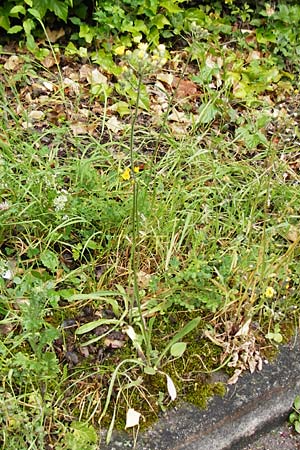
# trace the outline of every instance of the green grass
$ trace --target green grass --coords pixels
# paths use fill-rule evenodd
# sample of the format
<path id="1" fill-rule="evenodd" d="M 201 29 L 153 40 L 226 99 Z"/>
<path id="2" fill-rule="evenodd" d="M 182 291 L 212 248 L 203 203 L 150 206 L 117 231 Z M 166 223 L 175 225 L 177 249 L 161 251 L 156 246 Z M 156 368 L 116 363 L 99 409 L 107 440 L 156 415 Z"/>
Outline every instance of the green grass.
<path id="1" fill-rule="evenodd" d="M 124 426 L 127 408 L 134 408 L 145 416 L 148 423 L 170 404 L 165 375 L 169 374 L 177 388 L 178 401 L 192 398 L 205 405 L 205 396 L 220 391 L 220 386 L 210 385 L 208 375 L 222 366 L 232 375 L 258 366 L 266 351 L 288 335 L 299 314 L 299 176 L 295 162 L 296 144 L 282 144 L 279 131 L 276 140 L 266 137 L 270 119 L 270 106 L 260 98 L 255 104 L 232 99 L 232 90 L 213 91 L 219 113 L 208 121 L 203 115 L 180 135 L 172 133 L 172 123 L 166 119 L 160 129 L 151 122 L 151 115 L 139 114 L 133 128 L 126 116 L 122 133 L 114 133 L 104 125 L 111 112 L 105 109 L 99 119 L 91 114 L 91 122 L 99 120 L 96 135 L 73 135 L 72 121 L 80 109 L 78 98 L 67 100 L 74 116 L 69 117 L 63 105 L 66 100 L 58 89 L 48 101 L 62 114 L 55 124 L 43 119 L 27 129 L 28 111 L 20 107 L 22 90 L 32 82 L 21 71 L 3 80 L 1 105 L 0 214 L 0 307 L 1 439 L 5 449 L 43 449 L 47 442 L 57 449 L 96 448 L 98 423 Z M 187 343 L 186 350 L 176 357 L 174 343 Z M 126 169 L 139 165 L 140 170 L 126 179 Z M 205 102 L 211 92 L 206 85 Z M 52 108 L 42 106 L 46 116 Z M 186 112 L 189 105 L 176 106 Z M 44 79 L 40 73 L 36 77 L 39 83 Z M 32 104 L 32 111 L 41 106 Z M 129 326 L 136 332 L 130 335 Z"/>

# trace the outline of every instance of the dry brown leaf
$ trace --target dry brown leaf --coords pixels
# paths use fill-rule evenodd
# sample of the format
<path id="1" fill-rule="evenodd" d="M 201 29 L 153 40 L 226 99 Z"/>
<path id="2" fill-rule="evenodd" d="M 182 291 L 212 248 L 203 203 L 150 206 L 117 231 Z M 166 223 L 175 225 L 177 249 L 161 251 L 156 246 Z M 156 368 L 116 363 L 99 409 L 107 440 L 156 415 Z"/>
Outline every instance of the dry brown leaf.
<path id="1" fill-rule="evenodd" d="M 33 128 L 33 124 L 32 123 L 28 121 L 25 121 L 21 123 L 22 128 L 25 129 L 29 129 Z"/>
<path id="2" fill-rule="evenodd" d="M 116 133 L 124 129 L 124 124 L 118 120 L 116 116 L 112 116 L 107 120 L 105 124 L 107 128 L 111 131 Z"/>
<path id="3" fill-rule="evenodd" d="M 251 319 L 248 319 L 240 328 L 236 334 L 235 333 L 236 338 L 238 336 L 245 336 L 249 334 L 249 328 L 251 323 Z"/>
<path id="4" fill-rule="evenodd" d="M 227 384 L 234 384 L 238 381 L 240 374 L 241 376 L 242 370 L 240 369 L 236 369 L 233 375 L 227 382 Z"/>
<path id="5" fill-rule="evenodd" d="M 87 78 L 88 82 L 92 84 L 92 85 L 103 84 L 107 84 L 108 79 L 107 78 L 107 77 L 102 74 L 98 69 L 93 69 L 95 70 L 92 70 L 90 75 Z"/>
<path id="6" fill-rule="evenodd" d="M 13 56 L 10 56 L 4 65 L 4 68 L 8 70 L 13 71 L 17 69 L 22 63 L 24 61 L 20 57 L 16 55 L 11 55 Z"/>
<path id="7" fill-rule="evenodd" d="M 141 270 L 137 274 L 138 283 L 140 288 L 144 289 L 148 287 L 151 280 L 151 274 L 149 274 Z"/>
<path id="8" fill-rule="evenodd" d="M 92 134 L 94 131 L 96 127 L 96 125 L 89 124 L 82 122 L 78 122 L 76 123 L 70 124 L 70 127 L 72 131 L 75 136 L 85 134 Z"/>
<path id="9" fill-rule="evenodd" d="M 291 225 L 286 235 L 286 239 L 287 239 L 292 242 L 296 242 L 299 238 L 299 231 L 297 227 L 293 225 Z"/>
<path id="10" fill-rule="evenodd" d="M 44 117 L 44 113 L 43 111 L 33 110 L 28 113 L 28 117 L 32 120 L 40 120 Z"/>
<path id="11" fill-rule="evenodd" d="M 166 72 L 162 72 L 157 74 L 157 80 L 162 81 L 164 83 L 165 83 L 170 86 L 173 86 L 174 80 L 174 75 L 171 73 Z"/>
<path id="12" fill-rule="evenodd" d="M 51 30 L 47 27 L 46 26 L 47 37 L 49 38 L 50 42 L 54 43 L 59 39 L 65 35 L 65 30 L 62 28 L 61 28 L 57 30 Z"/>
<path id="13" fill-rule="evenodd" d="M 173 107 L 172 112 L 168 117 L 168 120 L 175 122 L 183 123 L 188 124 L 186 123 L 191 124 L 191 120 L 186 116 L 185 112 L 179 111 L 174 108 Z"/>
<path id="14" fill-rule="evenodd" d="M 126 422 L 125 429 L 134 427 L 139 425 L 139 423 L 141 415 L 142 414 L 137 411 L 136 412 L 133 408 L 129 408 L 126 415 Z"/>
<path id="15" fill-rule="evenodd" d="M 179 138 L 186 135 L 187 134 L 188 126 L 189 125 L 183 124 L 171 123 L 169 126 L 174 136 Z"/>
<path id="16" fill-rule="evenodd" d="M 113 339 L 105 338 L 104 340 L 104 344 L 107 348 L 108 347 L 115 349 L 121 348 L 125 345 L 125 341 L 123 340 Z"/>
<path id="17" fill-rule="evenodd" d="M 47 90 L 52 92 L 54 89 L 54 84 L 51 82 L 49 81 L 45 81 L 42 83 L 43 85 Z"/>
<path id="18" fill-rule="evenodd" d="M 54 58 L 52 54 L 48 54 L 42 61 L 42 65 L 47 68 L 50 68 L 54 66 L 58 63 L 60 58 L 59 57 L 57 54 L 56 59 Z"/>
<path id="19" fill-rule="evenodd" d="M 80 88 L 78 83 L 70 78 L 67 78 L 67 77 L 63 79 L 63 83 L 65 88 L 69 88 L 71 94 L 72 93 L 76 95 L 79 95 L 80 91 Z"/>
<path id="20" fill-rule="evenodd" d="M 178 79 L 180 78 L 174 76 L 173 87 L 176 89 L 175 96 L 176 99 L 182 99 L 194 97 L 198 95 L 198 86 L 193 82 L 189 80 Z"/>
<path id="21" fill-rule="evenodd" d="M 250 52 L 248 56 L 246 61 L 249 63 L 254 60 L 258 60 L 262 58 L 262 53 L 258 51 L 254 50 Z"/>
<path id="22" fill-rule="evenodd" d="M 92 72 L 92 68 L 90 65 L 86 64 L 85 64 L 80 67 L 79 76 L 80 74 L 80 81 L 87 81 L 91 82 Z"/>

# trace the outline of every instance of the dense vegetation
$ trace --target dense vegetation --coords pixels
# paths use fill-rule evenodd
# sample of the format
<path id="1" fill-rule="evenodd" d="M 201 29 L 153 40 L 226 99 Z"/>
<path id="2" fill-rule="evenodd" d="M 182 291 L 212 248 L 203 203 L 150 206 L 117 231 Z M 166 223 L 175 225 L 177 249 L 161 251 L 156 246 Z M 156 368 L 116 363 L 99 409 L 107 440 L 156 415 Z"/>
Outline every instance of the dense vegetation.
<path id="1" fill-rule="evenodd" d="M 131 428 L 150 423 L 169 406 L 186 399 L 204 407 L 208 396 L 225 390 L 209 376 L 222 367 L 233 384 L 245 370 L 260 370 L 264 362 L 299 324 L 299 204 L 299 71 L 300 7 L 297 2 L 186 1 L 176 0 L 136 0 L 85 2 L 78 1 L 5 0 L 0 8 L 1 45 L 0 106 L 0 301 L 1 445 L 6 450 L 40 449 L 82 450 L 97 449 L 100 427 L 109 427 L 108 439 L 114 426 Z"/>

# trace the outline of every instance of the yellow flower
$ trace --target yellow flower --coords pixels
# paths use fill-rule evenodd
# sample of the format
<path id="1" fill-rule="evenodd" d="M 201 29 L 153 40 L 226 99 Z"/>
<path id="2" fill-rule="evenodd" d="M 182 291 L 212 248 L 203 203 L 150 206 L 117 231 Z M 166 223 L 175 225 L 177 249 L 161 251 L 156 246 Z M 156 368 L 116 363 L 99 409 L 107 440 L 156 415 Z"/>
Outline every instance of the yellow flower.
<path id="1" fill-rule="evenodd" d="M 134 172 L 137 173 L 139 173 L 140 169 L 139 166 L 135 166 L 134 168 Z"/>
<path id="2" fill-rule="evenodd" d="M 148 44 L 146 43 L 142 43 L 142 42 L 138 44 L 138 48 L 143 51 L 146 52 L 148 48 Z"/>
<path id="3" fill-rule="evenodd" d="M 129 167 L 125 169 L 121 175 L 121 178 L 126 181 L 127 180 L 129 180 L 131 175 L 130 174 L 131 170 Z"/>
<path id="4" fill-rule="evenodd" d="M 269 286 L 268 286 L 265 291 L 265 297 L 269 298 L 273 298 L 276 293 L 276 292 L 273 287 Z"/>
<path id="5" fill-rule="evenodd" d="M 120 56 L 124 55 L 126 48 L 124 45 L 120 45 L 122 46 L 119 46 L 114 49 L 114 53 L 119 56 Z"/>

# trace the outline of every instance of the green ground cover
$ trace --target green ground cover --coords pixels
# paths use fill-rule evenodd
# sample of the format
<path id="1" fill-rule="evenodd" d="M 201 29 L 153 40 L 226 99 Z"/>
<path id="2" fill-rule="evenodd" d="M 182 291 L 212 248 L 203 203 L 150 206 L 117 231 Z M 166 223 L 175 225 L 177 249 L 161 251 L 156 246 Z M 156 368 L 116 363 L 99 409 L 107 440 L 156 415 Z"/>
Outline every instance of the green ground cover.
<path id="1" fill-rule="evenodd" d="M 187 400 L 204 406 L 209 395 L 224 393 L 225 388 L 212 375 L 221 370 L 227 382 L 234 383 L 245 370 L 260 370 L 266 358 L 299 326 L 299 204 L 299 61 L 298 30 L 300 7 L 290 4 L 254 6 L 220 5 L 188 8 L 173 15 L 159 41 L 156 37 L 157 22 L 149 37 L 140 29 L 140 39 L 124 25 L 124 33 L 109 50 L 106 45 L 96 51 L 74 37 L 74 49 L 51 42 L 49 28 L 43 41 L 26 37 L 29 50 L 10 43 L 3 44 L 0 57 L 0 147 L 0 304 L 1 442 L 4 449 L 98 449 L 100 428 L 121 427 L 135 434 L 139 428 L 154 421 L 166 408 Z M 100 29 L 91 26 L 92 43 Z M 150 10 L 147 21 L 157 16 Z"/>

